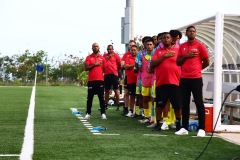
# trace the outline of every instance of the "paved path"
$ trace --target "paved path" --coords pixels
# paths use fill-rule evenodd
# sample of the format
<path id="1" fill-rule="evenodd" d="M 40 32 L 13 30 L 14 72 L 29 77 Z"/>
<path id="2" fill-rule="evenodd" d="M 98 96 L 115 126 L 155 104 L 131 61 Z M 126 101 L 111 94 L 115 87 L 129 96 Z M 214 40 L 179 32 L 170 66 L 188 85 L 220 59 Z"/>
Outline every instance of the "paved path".
<path id="1" fill-rule="evenodd" d="M 234 143 L 238 145 L 240 145 L 240 133 L 215 133 L 214 135 L 219 137 L 223 139 L 232 143 Z"/>

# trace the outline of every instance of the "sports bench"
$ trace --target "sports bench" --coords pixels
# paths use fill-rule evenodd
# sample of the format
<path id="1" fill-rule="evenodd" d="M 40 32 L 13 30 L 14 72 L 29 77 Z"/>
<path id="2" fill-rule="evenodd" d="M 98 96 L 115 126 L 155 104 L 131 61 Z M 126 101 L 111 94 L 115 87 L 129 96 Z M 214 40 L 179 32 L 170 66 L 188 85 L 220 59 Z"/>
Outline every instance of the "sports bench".
<path id="1" fill-rule="evenodd" d="M 240 108 L 240 101 L 226 101 L 224 104 L 226 108 L 230 108 L 230 115 L 229 115 L 230 117 L 229 124 L 232 124 L 233 120 L 233 109 L 236 108 Z M 233 89 L 234 89 L 239 85 L 240 85 L 239 83 L 231 82 L 222 82 L 222 93 L 228 93 Z M 207 85 L 206 91 L 208 91 L 213 92 L 214 91 L 213 87 L 214 89 L 214 83 L 211 81 L 209 81 Z M 213 103 L 213 99 L 207 99 L 207 97 L 204 101 L 204 103 Z M 238 91 L 233 91 L 232 93 L 236 94 L 240 94 Z"/>

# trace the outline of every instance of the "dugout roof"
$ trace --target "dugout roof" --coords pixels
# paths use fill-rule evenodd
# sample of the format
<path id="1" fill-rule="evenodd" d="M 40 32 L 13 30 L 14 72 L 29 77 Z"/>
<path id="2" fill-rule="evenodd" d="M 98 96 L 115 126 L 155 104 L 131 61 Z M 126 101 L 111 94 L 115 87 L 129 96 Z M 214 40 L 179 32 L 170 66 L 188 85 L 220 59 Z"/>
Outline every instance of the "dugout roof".
<path id="1" fill-rule="evenodd" d="M 240 69 L 240 13 L 239 15 L 233 14 L 224 14 L 224 19 L 223 40 L 223 48 L 222 65 L 223 69 Z M 185 35 L 186 28 L 191 25 L 195 26 L 197 31 L 197 39 L 202 42 L 207 46 L 209 53 L 211 61 L 211 64 L 209 68 L 211 70 L 213 70 L 214 60 L 214 53 L 215 31 L 215 16 L 210 17 L 197 22 L 178 28 L 178 30 L 182 32 L 183 35 Z"/>

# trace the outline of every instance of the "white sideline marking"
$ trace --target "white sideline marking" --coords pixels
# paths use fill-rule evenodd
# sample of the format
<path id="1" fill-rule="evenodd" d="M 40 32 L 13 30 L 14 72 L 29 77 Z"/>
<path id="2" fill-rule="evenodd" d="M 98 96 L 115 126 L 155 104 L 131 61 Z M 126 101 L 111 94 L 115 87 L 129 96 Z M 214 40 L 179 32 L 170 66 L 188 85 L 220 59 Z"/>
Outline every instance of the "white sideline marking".
<path id="1" fill-rule="evenodd" d="M 80 119 L 80 120 L 85 127 L 90 130 L 90 132 L 94 135 L 101 135 L 112 136 L 121 135 L 119 134 L 103 134 L 98 131 L 100 130 L 93 130 L 93 126 L 89 123 L 85 117 L 81 117 L 83 116 L 80 114 L 75 114 L 78 119 Z M 77 108 L 70 108 L 71 111 L 77 111 Z"/>
<path id="2" fill-rule="evenodd" d="M 196 138 L 194 137 L 201 138 L 207 138 L 212 136 L 199 137 L 197 136 L 190 136 L 192 137 Z M 211 137 L 215 137 L 217 136 L 213 136 Z"/>
<path id="3" fill-rule="evenodd" d="M 32 157 L 34 149 L 34 117 L 35 99 L 35 94 L 36 86 L 33 86 L 30 102 L 28 113 L 28 115 L 25 128 L 24 139 L 20 155 L 20 160 L 32 160 Z"/>
<path id="4" fill-rule="evenodd" d="M 82 121 L 83 124 L 88 124 L 90 123 L 86 121 Z"/>
<path id="5" fill-rule="evenodd" d="M 92 133 L 95 135 L 101 135 L 103 133 Z"/>
<path id="6" fill-rule="evenodd" d="M 166 136 L 168 135 L 155 134 L 142 134 L 145 136 Z"/>
<path id="7" fill-rule="evenodd" d="M 86 118 L 84 117 L 76 117 L 83 120 L 86 120 Z"/>
<path id="8" fill-rule="evenodd" d="M 21 156 L 19 154 L 0 154 L 0 157 L 14 157 Z"/>
<path id="9" fill-rule="evenodd" d="M 82 124 L 86 126 L 91 126 L 91 124 L 87 123 L 89 124 Z"/>

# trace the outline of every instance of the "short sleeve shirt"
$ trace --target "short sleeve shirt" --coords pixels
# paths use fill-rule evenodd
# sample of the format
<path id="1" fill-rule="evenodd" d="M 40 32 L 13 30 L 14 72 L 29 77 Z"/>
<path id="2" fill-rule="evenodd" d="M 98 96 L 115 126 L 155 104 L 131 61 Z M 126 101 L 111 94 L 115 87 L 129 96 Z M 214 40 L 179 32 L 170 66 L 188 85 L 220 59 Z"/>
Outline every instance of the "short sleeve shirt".
<path id="1" fill-rule="evenodd" d="M 178 50 L 177 48 L 173 47 L 172 48 L 167 50 L 163 47 L 158 49 L 154 52 L 154 54 L 151 60 L 155 60 L 161 57 L 168 51 L 173 51 L 176 53 L 175 56 L 168 58 L 164 59 L 158 66 L 157 65 L 155 69 L 156 77 L 156 86 L 160 86 L 166 84 L 173 84 L 179 86 L 180 74 L 180 68 L 181 67 L 177 66 L 176 61 Z"/>
<path id="2" fill-rule="evenodd" d="M 87 56 L 85 61 L 85 65 L 92 65 L 96 63 L 97 62 L 102 62 L 102 64 L 98 66 L 96 66 L 89 70 L 88 75 L 88 81 L 102 81 L 104 80 L 103 73 L 103 66 L 104 68 L 106 64 L 105 64 L 106 62 L 104 58 L 104 57 L 99 54 L 96 56 L 92 53 L 91 55 Z"/>
<path id="3" fill-rule="evenodd" d="M 106 69 L 104 74 L 106 75 L 107 74 L 113 74 L 117 76 L 118 76 L 118 65 L 120 62 L 120 56 L 118 54 L 114 53 L 113 52 L 111 57 L 108 53 L 107 53 L 102 56 L 105 58 L 106 62 L 106 67 L 105 67 Z"/>
<path id="4" fill-rule="evenodd" d="M 187 54 L 188 54 L 189 51 L 192 50 L 196 51 L 198 54 L 198 56 L 193 58 L 189 58 L 182 64 L 181 69 L 181 78 L 201 78 L 202 76 L 201 69 L 202 71 L 202 63 L 203 59 L 209 58 L 208 57 L 208 53 L 206 48 L 203 43 L 200 42 L 196 40 L 193 40 L 195 41 L 191 44 L 190 44 L 187 42 L 186 42 L 181 45 L 180 44 L 178 56 L 182 57 L 183 56 Z"/>
<path id="5" fill-rule="evenodd" d="M 123 56 L 121 60 L 124 61 L 126 61 L 130 55 L 131 56 L 132 56 L 130 52 L 126 52 Z"/>
<path id="6" fill-rule="evenodd" d="M 137 75 L 138 74 L 134 73 L 134 68 L 130 68 L 132 69 L 126 70 L 125 71 L 127 78 L 127 84 L 136 83 L 137 79 Z M 132 55 L 127 58 L 129 59 L 126 59 L 125 64 L 126 66 L 126 64 L 131 65 L 135 64 L 135 58 L 137 57 L 133 57 Z"/>

